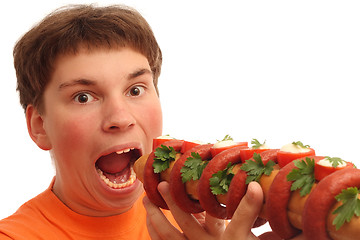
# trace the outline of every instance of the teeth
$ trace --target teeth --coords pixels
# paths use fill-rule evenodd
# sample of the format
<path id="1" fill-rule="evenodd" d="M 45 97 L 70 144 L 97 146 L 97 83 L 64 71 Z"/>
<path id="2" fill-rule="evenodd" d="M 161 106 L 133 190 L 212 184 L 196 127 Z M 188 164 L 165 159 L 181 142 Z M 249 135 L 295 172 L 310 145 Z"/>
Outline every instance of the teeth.
<path id="1" fill-rule="evenodd" d="M 134 148 L 127 148 L 129 149 L 125 149 L 120 151 L 115 152 L 118 154 L 127 153 L 131 151 L 132 150 L 134 150 Z"/>
<path id="2" fill-rule="evenodd" d="M 131 173 L 129 178 L 126 182 L 122 183 L 115 183 L 110 181 L 103 173 L 99 168 L 96 168 L 97 171 L 100 177 L 109 187 L 117 189 L 124 188 L 128 186 L 129 186 L 134 183 L 136 179 L 136 175 L 134 171 L 132 166 L 130 166 L 130 169 Z"/>

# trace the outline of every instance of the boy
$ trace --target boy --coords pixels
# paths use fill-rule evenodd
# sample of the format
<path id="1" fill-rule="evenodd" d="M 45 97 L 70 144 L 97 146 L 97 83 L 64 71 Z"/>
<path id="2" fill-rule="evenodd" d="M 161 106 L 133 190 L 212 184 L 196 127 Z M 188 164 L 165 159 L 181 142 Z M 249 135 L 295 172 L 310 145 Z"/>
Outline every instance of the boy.
<path id="1" fill-rule="evenodd" d="M 17 75 L 21 103 L 25 111 L 29 134 L 33 140 L 41 149 L 50 151 L 56 170 L 56 175 L 49 189 L 20 208 L 18 212 L 1 223 L 0 231 L 16 239 L 31 239 L 45 237 L 49 239 L 64 239 L 68 238 L 83 239 L 97 238 L 116 239 L 124 235 L 132 239 L 140 239 L 148 234 L 144 231 L 145 219 L 140 217 L 146 214 L 138 200 L 143 193 L 142 185 L 135 177 L 131 166 L 133 161 L 142 154 L 149 152 L 151 148 L 151 140 L 162 133 L 162 120 L 161 109 L 156 87 L 162 60 L 161 52 L 150 28 L 142 17 L 136 12 L 128 8 L 113 7 L 97 8 L 90 6 L 74 6 L 58 10 L 46 18 L 22 37 L 14 48 L 14 63 Z"/>
<path id="2" fill-rule="evenodd" d="M 149 26 L 139 13 L 132 9 L 120 6 L 98 7 L 81 5 L 60 9 L 51 14 L 22 37 L 14 48 L 14 62 L 17 75 L 20 101 L 25 111 L 29 135 L 41 149 L 50 151 L 55 166 L 56 174 L 48 189 L 19 208 L 17 212 L 0 222 L 0 239 L 151 239 L 198 239 L 230 239 L 237 236 L 254 238 L 250 231 L 252 223 L 256 217 L 262 202 L 262 192 L 258 185 L 251 183 L 249 193 L 238 209 L 233 221 L 224 232 L 224 221 L 207 216 L 204 221 L 203 215 L 196 216 L 198 220 L 179 210 L 169 197 L 166 183 L 159 184 L 159 189 L 167 201 L 174 216 L 183 232 L 178 230 L 172 217 L 168 211 L 161 211 L 144 198 L 146 213 L 141 200 L 143 190 L 132 169 L 132 163 L 140 156 L 151 151 L 152 139 L 160 135 L 162 131 L 162 114 L 157 88 L 157 81 L 160 73 L 162 60 L 161 51 Z M 241 228 L 236 226 L 235 222 L 241 222 Z"/>

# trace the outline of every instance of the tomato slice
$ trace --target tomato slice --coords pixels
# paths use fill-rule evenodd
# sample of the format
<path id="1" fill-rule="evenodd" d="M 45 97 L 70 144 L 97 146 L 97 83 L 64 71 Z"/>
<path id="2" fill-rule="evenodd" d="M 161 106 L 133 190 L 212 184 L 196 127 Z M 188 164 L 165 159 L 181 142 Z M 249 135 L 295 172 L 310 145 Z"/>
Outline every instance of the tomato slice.
<path id="1" fill-rule="evenodd" d="M 279 163 L 280 168 L 282 168 L 289 163 L 297 159 L 302 158 L 308 156 L 314 156 L 315 154 L 315 150 L 311 148 L 309 148 L 309 151 L 305 152 L 294 153 L 290 152 L 283 151 L 279 151 L 277 155 L 278 165 Z"/>
<path id="2" fill-rule="evenodd" d="M 252 158 L 255 152 L 256 153 L 260 153 L 264 151 L 268 150 L 270 149 L 259 149 L 247 148 L 243 148 L 245 149 L 241 150 L 240 155 L 242 162 L 246 162 L 245 161 Z"/>
<path id="3" fill-rule="evenodd" d="M 341 170 L 345 168 L 353 168 L 354 166 L 354 164 L 350 162 L 346 162 L 346 164 L 347 165 L 338 167 L 326 166 L 322 165 L 317 162 L 319 162 L 318 160 L 315 164 L 314 172 L 316 181 L 319 181 L 326 177 L 327 176 L 339 170 Z"/>
<path id="4" fill-rule="evenodd" d="M 211 149 L 211 153 L 213 157 L 214 157 L 221 152 L 228 149 L 232 149 L 231 148 L 243 146 L 245 148 L 249 147 L 248 146 L 248 142 L 237 142 L 236 144 L 222 147 L 214 147 Z"/>
<path id="5" fill-rule="evenodd" d="M 184 141 L 184 143 L 181 150 L 181 153 L 184 153 L 193 148 L 199 145 L 201 145 L 200 143 L 189 141 Z"/>
<path id="6" fill-rule="evenodd" d="M 255 152 L 256 153 L 260 154 L 260 153 L 268 150 L 270 149 L 257 149 L 249 148 L 245 148 L 240 151 L 240 156 L 241 160 L 243 163 L 247 160 L 252 158 Z"/>
<path id="7" fill-rule="evenodd" d="M 161 138 L 154 138 L 153 141 L 153 146 L 152 150 L 155 151 L 155 149 L 163 144 L 168 141 L 173 140 L 175 139 L 173 138 L 163 138 L 159 137 Z"/>

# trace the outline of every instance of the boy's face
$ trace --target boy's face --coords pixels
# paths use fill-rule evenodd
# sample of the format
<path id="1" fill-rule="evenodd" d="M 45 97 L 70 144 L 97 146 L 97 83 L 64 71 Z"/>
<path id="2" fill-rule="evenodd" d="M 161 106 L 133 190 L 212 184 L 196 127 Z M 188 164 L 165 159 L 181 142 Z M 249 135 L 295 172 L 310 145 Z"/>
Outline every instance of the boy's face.
<path id="1" fill-rule="evenodd" d="M 53 191 L 65 204 L 78 213 L 94 216 L 104 216 L 122 213 L 130 208 L 143 192 L 141 183 L 137 180 L 133 181 L 131 170 L 132 162 L 141 155 L 151 151 L 152 139 L 162 134 L 162 116 L 160 104 L 153 82 L 152 74 L 146 57 L 139 53 L 128 48 L 122 48 L 113 50 L 80 51 L 77 55 L 68 55 L 59 57 L 56 62 L 54 72 L 44 94 L 44 102 L 45 110 L 42 116 L 43 125 L 56 166 L 56 178 Z"/>

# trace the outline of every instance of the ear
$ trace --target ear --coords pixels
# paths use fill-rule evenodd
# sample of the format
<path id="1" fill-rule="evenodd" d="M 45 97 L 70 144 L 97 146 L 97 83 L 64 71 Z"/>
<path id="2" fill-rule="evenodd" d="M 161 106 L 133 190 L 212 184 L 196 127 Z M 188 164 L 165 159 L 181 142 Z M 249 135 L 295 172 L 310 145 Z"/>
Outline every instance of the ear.
<path id="1" fill-rule="evenodd" d="M 27 126 L 29 134 L 32 139 L 37 145 L 40 148 L 44 150 L 50 150 L 52 147 L 47 135 L 47 134 L 44 128 L 44 124 L 42 116 L 40 115 L 38 111 L 34 106 L 29 104 L 27 107 L 26 112 L 26 116 Z"/>

